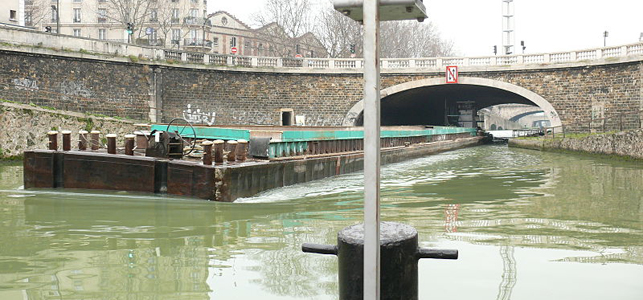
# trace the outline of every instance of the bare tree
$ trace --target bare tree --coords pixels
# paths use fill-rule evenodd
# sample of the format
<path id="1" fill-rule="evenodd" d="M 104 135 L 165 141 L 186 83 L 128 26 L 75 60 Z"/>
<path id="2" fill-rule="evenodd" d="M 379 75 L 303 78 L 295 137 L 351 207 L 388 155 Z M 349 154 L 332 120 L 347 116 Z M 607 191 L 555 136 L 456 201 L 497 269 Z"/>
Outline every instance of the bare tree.
<path id="1" fill-rule="evenodd" d="M 414 21 L 394 21 L 382 22 L 381 27 L 381 57 L 396 58 L 451 56 L 454 54 L 453 47 L 453 43 L 442 39 L 439 34 L 433 23 L 428 20 L 422 23 Z"/>
<path id="2" fill-rule="evenodd" d="M 454 51 L 452 42 L 441 39 L 438 31 L 431 21 L 427 20 L 421 23 L 416 21 L 391 21 L 381 22 L 380 45 L 381 56 L 390 58 L 452 56 Z M 327 49 L 330 57 L 339 57 L 362 56 L 363 32 L 360 24 L 334 10 L 329 1 L 323 10 L 315 27 L 316 34 Z M 355 53 L 350 53 L 353 48 Z"/>
<path id="3" fill-rule="evenodd" d="M 289 37 L 294 38 L 298 37 L 310 31 L 314 23 L 311 2 L 310 0 L 267 0 L 262 10 L 252 16 L 253 21 L 262 27 L 274 22 L 279 25 Z"/>
<path id="4" fill-rule="evenodd" d="M 155 1 L 145 0 L 106 0 L 105 7 L 108 9 L 108 13 L 105 17 L 117 23 L 121 23 L 126 28 L 129 23 L 133 25 L 133 31 L 136 32 L 138 37 L 141 37 L 143 24 L 147 22 L 149 18 L 150 8 Z"/>
<path id="5" fill-rule="evenodd" d="M 320 15 L 318 24 L 315 28 L 316 35 L 327 50 L 330 57 L 339 57 L 362 56 L 363 33 L 361 24 L 356 22 L 331 8 L 329 9 L 324 9 Z"/>
<path id="6" fill-rule="evenodd" d="M 53 11 L 51 6 L 52 2 L 48 0 L 29 0 L 25 2 L 25 26 L 31 26 L 38 27 L 52 19 Z"/>

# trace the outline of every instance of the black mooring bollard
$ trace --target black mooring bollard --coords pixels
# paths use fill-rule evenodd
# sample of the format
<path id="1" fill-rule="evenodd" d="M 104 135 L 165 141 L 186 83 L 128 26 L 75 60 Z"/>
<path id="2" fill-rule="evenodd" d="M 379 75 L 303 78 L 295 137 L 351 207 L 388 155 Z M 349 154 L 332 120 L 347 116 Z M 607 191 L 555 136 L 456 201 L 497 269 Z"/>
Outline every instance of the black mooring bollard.
<path id="1" fill-rule="evenodd" d="M 416 229 L 408 225 L 392 222 L 380 222 L 380 259 L 381 263 L 380 284 L 381 289 L 380 296 L 382 300 L 393 299 L 418 299 L 418 258 L 458 259 L 458 250 L 443 250 L 418 248 L 418 235 Z M 364 234 L 363 223 L 344 228 L 338 234 L 338 246 L 306 243 L 302 245 L 302 252 L 325 254 L 333 254 L 338 256 L 339 299 L 344 300 L 352 299 L 363 300 L 363 260 Z"/>

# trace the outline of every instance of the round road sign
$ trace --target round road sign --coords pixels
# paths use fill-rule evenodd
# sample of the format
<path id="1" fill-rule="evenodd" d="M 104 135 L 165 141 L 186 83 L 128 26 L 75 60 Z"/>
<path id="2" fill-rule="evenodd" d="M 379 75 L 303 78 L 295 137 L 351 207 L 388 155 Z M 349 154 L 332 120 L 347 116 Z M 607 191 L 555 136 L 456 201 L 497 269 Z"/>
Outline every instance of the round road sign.
<path id="1" fill-rule="evenodd" d="M 238 50 L 237 47 L 232 47 L 231 49 L 231 53 L 234 54 L 236 54 Z"/>

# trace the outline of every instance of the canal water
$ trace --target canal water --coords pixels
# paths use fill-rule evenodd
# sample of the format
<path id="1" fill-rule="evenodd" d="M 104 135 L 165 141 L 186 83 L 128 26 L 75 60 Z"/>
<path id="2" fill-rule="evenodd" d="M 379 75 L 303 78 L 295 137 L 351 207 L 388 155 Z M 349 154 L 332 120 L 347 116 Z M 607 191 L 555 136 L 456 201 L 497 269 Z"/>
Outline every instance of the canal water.
<path id="1" fill-rule="evenodd" d="M 233 203 L 218 203 L 187 199 L 114 192 L 50 190 L 22 191 L 22 166 L 3 164 L 0 168 L 0 299 L 337 299 L 337 257 L 302 253 L 299 246 L 305 242 L 335 244 L 337 231 L 362 220 L 362 173 L 350 174 L 271 191 Z M 459 260 L 423 260 L 419 262 L 420 299 L 643 299 L 643 164 L 576 155 L 547 153 L 496 146 L 482 146 L 449 152 L 383 167 L 381 220 L 407 223 L 418 229 L 421 247 L 459 249 Z"/>

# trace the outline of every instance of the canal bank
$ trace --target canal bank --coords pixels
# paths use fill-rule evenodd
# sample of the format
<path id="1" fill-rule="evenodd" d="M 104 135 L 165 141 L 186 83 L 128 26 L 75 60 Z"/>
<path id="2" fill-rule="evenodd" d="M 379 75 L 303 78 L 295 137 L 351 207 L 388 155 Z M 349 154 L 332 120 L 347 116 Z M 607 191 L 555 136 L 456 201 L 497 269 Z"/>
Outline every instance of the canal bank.
<path id="1" fill-rule="evenodd" d="M 643 160 L 643 129 L 634 130 L 614 133 L 596 134 L 581 136 L 573 136 L 550 138 L 543 137 L 535 138 L 519 138 L 509 139 L 508 145 L 511 147 L 523 148 L 544 151 L 568 151 L 585 153 L 589 154 L 612 155 L 619 157 L 641 160 Z"/>
<path id="2" fill-rule="evenodd" d="M 48 145 L 48 138 L 46 134 L 48 131 L 64 129 L 76 132 L 80 130 L 95 130 L 117 134 L 121 136 L 128 132 L 132 132 L 136 128 L 133 121 L 73 112 L 38 106 L 7 102 L 0 99 L 0 145 L 0 159 L 20 159 L 24 151 L 39 149 L 46 149 Z"/>

